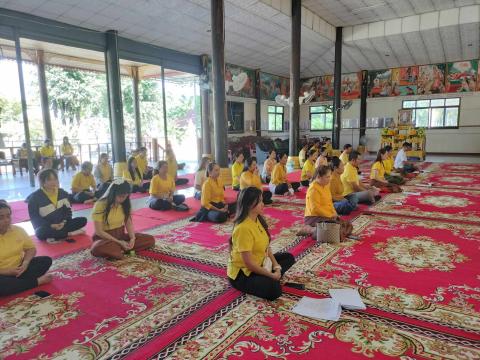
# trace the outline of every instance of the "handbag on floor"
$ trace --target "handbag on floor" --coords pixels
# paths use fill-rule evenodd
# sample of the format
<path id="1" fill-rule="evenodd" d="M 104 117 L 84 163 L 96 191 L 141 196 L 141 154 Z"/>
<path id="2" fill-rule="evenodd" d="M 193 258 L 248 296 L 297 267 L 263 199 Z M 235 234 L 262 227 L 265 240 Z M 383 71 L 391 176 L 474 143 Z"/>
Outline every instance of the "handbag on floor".
<path id="1" fill-rule="evenodd" d="M 320 222 L 316 224 L 316 239 L 318 243 L 340 244 L 341 239 L 341 233 L 340 235 L 341 228 L 341 224 L 334 222 Z"/>

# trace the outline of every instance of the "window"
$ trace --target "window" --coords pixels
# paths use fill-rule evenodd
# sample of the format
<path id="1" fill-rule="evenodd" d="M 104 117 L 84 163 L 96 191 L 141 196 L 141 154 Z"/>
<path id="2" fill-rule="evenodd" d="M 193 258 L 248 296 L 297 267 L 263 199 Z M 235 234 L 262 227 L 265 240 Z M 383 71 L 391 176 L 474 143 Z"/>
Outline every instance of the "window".
<path id="1" fill-rule="evenodd" d="M 393 123 L 393 118 L 387 117 L 374 117 L 372 118 L 367 118 L 366 125 L 367 128 L 381 128 L 390 127 Z"/>
<path id="2" fill-rule="evenodd" d="M 325 130 L 333 130 L 333 114 L 331 108 L 327 106 L 310 106 L 310 129 L 314 131 Z"/>
<path id="3" fill-rule="evenodd" d="M 228 129 L 228 133 L 244 133 L 244 102 L 227 102 L 227 107 Z"/>
<path id="4" fill-rule="evenodd" d="M 442 99 L 420 100 L 409 100 L 403 101 L 403 109 L 413 109 L 413 123 L 415 127 L 436 128 L 458 127 L 460 102 L 460 98 L 446 98 Z"/>
<path id="5" fill-rule="evenodd" d="M 284 130 L 283 122 L 284 124 L 284 107 L 282 106 L 268 106 L 268 131 L 272 131 L 281 132 Z"/>
<path id="6" fill-rule="evenodd" d="M 342 119 L 342 129 L 358 129 L 359 127 L 359 119 Z"/>

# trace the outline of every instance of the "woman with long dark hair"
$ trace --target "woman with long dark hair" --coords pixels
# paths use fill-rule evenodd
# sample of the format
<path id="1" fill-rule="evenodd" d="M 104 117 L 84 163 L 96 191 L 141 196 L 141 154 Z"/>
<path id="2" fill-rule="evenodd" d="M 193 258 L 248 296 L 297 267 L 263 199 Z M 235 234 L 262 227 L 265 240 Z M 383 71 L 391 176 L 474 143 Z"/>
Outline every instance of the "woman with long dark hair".
<path id="1" fill-rule="evenodd" d="M 95 227 L 95 233 L 93 237 L 93 243 L 91 247 L 91 252 L 93 256 L 115 259 L 123 259 L 126 252 L 132 251 L 143 250 L 152 247 L 155 242 L 153 236 L 145 234 L 135 233 L 131 215 L 131 205 L 129 197 L 130 191 L 130 187 L 129 183 L 121 179 L 112 182 L 103 196 L 96 202 L 92 213 L 92 217 Z"/>
<path id="2" fill-rule="evenodd" d="M 235 212 L 235 203 L 231 204 L 226 204 L 224 194 L 224 186 L 222 181 L 219 176 L 220 174 L 220 167 L 214 162 L 208 163 L 207 172 L 207 179 L 202 186 L 201 207 L 192 221 L 197 221 L 201 222 L 208 221 L 216 223 L 222 223 L 227 221 L 228 217 Z"/>
<path id="3" fill-rule="evenodd" d="M 300 186 L 300 182 L 289 182 L 287 178 L 287 172 L 286 165 L 288 158 L 288 153 L 281 153 L 279 157 L 279 162 L 274 166 L 269 186 L 271 192 L 277 195 L 283 195 L 291 190 L 296 192 Z"/>
<path id="4" fill-rule="evenodd" d="M 65 166 L 68 171 L 69 167 L 71 167 L 74 171 L 76 170 L 76 166 L 78 166 L 79 162 L 77 158 L 74 154 L 74 150 L 73 147 L 69 141 L 69 139 L 66 135 L 63 139 L 63 140 L 62 144 L 60 148 L 62 157 L 61 159 L 62 163 L 62 171 L 63 169 L 63 158 L 65 161 Z"/>
<path id="5" fill-rule="evenodd" d="M 267 205 L 272 203 L 272 193 L 268 190 L 263 190 L 263 186 L 261 180 L 258 170 L 256 157 L 252 157 L 246 160 L 247 169 L 241 174 L 240 179 L 240 190 L 250 187 L 255 187 L 262 190 L 263 203 Z"/>
<path id="6" fill-rule="evenodd" d="M 344 191 L 343 184 L 341 180 L 341 176 L 344 171 L 344 165 L 340 159 L 336 156 L 331 159 L 331 171 L 330 189 L 333 201 L 334 208 L 339 215 L 349 215 L 352 211 L 356 209 L 358 204 L 358 198 L 355 192 L 352 193 L 346 196 L 343 195 Z"/>
<path id="7" fill-rule="evenodd" d="M 200 200 L 201 198 L 201 193 L 203 184 L 205 181 L 207 177 L 206 175 L 208 163 L 211 161 L 209 157 L 202 157 L 199 167 L 195 174 L 195 178 L 194 185 L 195 192 L 194 195 L 195 199 Z"/>
<path id="8" fill-rule="evenodd" d="M 123 179 L 128 182 L 131 186 L 131 192 L 133 193 L 138 192 L 145 193 L 149 190 L 150 182 L 143 182 L 143 175 L 137 164 L 136 158 L 132 156 L 128 159 L 127 164 L 127 169 L 123 171 Z"/>
<path id="9" fill-rule="evenodd" d="M 149 207 L 154 210 L 169 210 L 173 208 L 178 211 L 186 211 L 190 208 L 184 203 L 185 199 L 185 196 L 180 194 L 175 194 L 175 182 L 168 172 L 168 165 L 166 161 L 159 161 L 155 170 L 154 171 L 154 175 L 150 184 L 150 190 L 149 188 L 150 197 L 148 201 Z"/>
<path id="10" fill-rule="evenodd" d="M 385 191 L 395 193 L 402 192 L 402 189 L 397 184 L 389 183 L 385 178 L 385 168 L 384 161 L 386 161 L 388 156 L 384 147 L 378 151 L 376 159 L 374 163 L 371 168 L 370 181 L 370 185 L 384 190 Z"/>
<path id="11" fill-rule="evenodd" d="M 38 177 L 40 188 L 31 194 L 28 198 L 28 212 L 37 238 L 52 243 L 67 239 L 69 237 L 84 233 L 83 227 L 86 225 L 87 221 L 86 217 L 80 217 L 72 218 L 72 211 L 69 199 L 69 194 L 64 190 L 59 187 L 58 175 L 54 169 L 44 169 L 39 172 Z"/>
<path id="12" fill-rule="evenodd" d="M 234 154 L 234 158 L 235 160 L 231 167 L 232 181 L 232 186 L 233 190 L 238 191 L 240 190 L 240 177 L 243 171 L 245 166 L 244 163 L 245 158 L 243 152 L 239 151 Z"/>
<path id="13" fill-rule="evenodd" d="M 230 254 L 227 271 L 228 279 L 233 287 L 246 293 L 270 300 L 274 300 L 282 294 L 280 278 L 296 261 L 291 253 L 279 253 L 273 254 L 269 245 L 271 239 L 267 224 L 262 215 L 263 211 L 262 191 L 255 187 L 248 187 L 240 192 L 237 203 L 237 212 L 234 221 L 234 227 L 232 236 L 230 240 Z"/>

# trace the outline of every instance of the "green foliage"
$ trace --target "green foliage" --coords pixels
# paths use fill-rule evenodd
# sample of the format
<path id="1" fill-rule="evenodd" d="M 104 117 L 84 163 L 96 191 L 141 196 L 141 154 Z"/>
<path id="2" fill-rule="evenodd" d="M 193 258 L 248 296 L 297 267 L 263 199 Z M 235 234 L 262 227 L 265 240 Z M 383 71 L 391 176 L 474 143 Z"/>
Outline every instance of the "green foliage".
<path id="1" fill-rule="evenodd" d="M 22 112 L 21 103 L 17 101 L 12 101 L 2 97 L 0 97 L 0 125 L 7 121 L 17 121 Z"/>

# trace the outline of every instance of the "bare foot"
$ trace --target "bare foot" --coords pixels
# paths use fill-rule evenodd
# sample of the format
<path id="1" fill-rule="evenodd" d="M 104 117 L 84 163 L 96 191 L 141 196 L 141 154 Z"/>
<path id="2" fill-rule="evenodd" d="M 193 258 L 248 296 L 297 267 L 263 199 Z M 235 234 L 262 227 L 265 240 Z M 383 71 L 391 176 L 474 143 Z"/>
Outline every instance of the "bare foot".
<path id="1" fill-rule="evenodd" d="M 50 283 L 53 279 L 53 276 L 50 274 L 45 274 L 37 279 L 39 287 L 41 285 Z"/>

